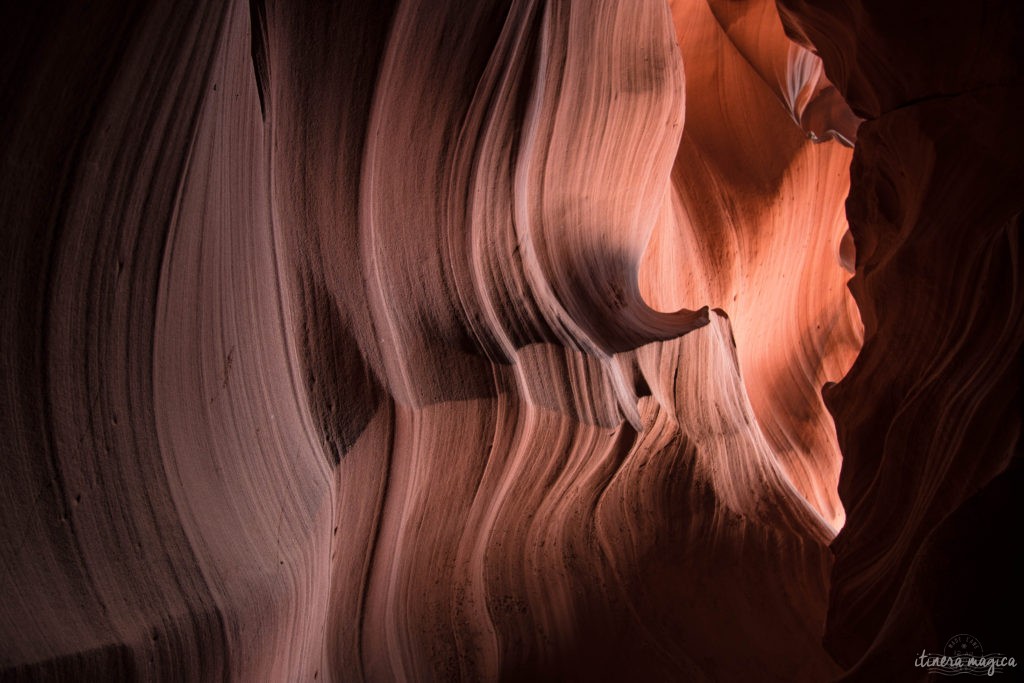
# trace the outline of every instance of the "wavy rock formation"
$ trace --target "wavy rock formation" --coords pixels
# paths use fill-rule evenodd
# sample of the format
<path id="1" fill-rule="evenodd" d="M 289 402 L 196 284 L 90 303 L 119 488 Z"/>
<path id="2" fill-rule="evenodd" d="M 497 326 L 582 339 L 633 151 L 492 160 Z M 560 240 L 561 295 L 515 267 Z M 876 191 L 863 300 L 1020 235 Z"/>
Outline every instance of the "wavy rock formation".
<path id="1" fill-rule="evenodd" d="M 990 651 L 1019 654 L 1020 630 L 1007 627 L 1018 619 L 1023 602 L 1018 578 L 1024 569 L 1011 539 L 1019 535 L 1019 519 L 1012 511 L 1020 489 L 1022 344 L 1024 340 L 1020 248 L 1024 191 L 1024 138 L 1016 121 L 1024 101 L 1024 8 L 1012 2 L 945 2 L 917 32 L 902 30 L 912 10 L 878 3 L 781 1 L 792 34 L 807 36 L 822 52 L 826 69 L 854 109 L 870 119 L 859 130 L 847 209 L 858 260 L 851 285 L 865 324 L 865 346 L 848 376 L 826 392 L 845 459 L 839 490 L 849 521 L 833 545 L 835 556 L 826 641 L 839 664 L 855 668 L 850 680 L 878 681 L 905 652 L 941 652 L 943 642 L 957 633 L 970 633 Z"/>
<path id="2" fill-rule="evenodd" d="M 991 32 L 993 57 L 952 51 L 949 71 L 930 80 L 924 43 L 899 41 L 900 11 L 847 2 L 687 0 L 284 2 L 44 4 L 2 8 L 3 281 L 0 494 L 0 678 L 7 680 L 829 680 L 848 672 L 865 680 L 911 676 L 920 645 L 932 649 L 968 608 L 939 609 L 946 560 L 981 523 L 998 523 L 1016 489 L 1021 328 L 1019 290 L 1020 134 L 1015 131 L 1018 15 L 979 17 L 953 2 L 950 16 Z M 955 578 L 983 576 L 977 555 L 959 556 Z M 1006 562 L 995 525 L 987 549 Z M 1009 563 L 988 591 L 1013 583 Z"/>

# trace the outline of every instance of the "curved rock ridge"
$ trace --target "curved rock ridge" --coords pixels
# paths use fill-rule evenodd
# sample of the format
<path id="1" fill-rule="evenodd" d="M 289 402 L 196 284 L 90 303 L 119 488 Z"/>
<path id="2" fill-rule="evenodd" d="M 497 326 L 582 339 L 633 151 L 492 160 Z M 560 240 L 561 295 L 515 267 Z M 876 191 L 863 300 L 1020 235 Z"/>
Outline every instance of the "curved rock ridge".
<path id="1" fill-rule="evenodd" d="M 707 0 L 706 4 L 729 42 L 764 82 L 780 99 L 795 122 L 802 127 L 810 139 L 817 141 L 835 138 L 851 146 L 856 140 L 856 131 L 861 121 L 851 110 L 825 74 L 821 59 L 806 40 L 794 42 L 787 36 L 774 3 L 770 0 Z M 691 16 L 703 14 L 702 3 L 672 0 L 682 21 L 687 23 Z"/>
<path id="2" fill-rule="evenodd" d="M 905 31 L 906 22 L 920 18 L 915 7 L 855 1 L 780 0 L 791 33 L 805 36 L 818 47 L 827 71 L 855 110 L 870 119 L 861 126 L 853 161 L 847 212 L 856 249 L 856 273 L 850 284 L 864 320 L 865 346 L 847 377 L 825 391 L 845 459 L 839 491 L 849 517 L 832 548 L 835 555 L 826 638 L 828 649 L 849 672 L 848 680 L 874 681 L 891 675 L 896 661 L 905 680 L 926 679 L 927 669 L 910 667 L 912 653 L 937 652 L 955 634 L 968 633 L 989 651 L 1019 658 L 1019 629 L 1012 628 L 1024 604 L 1019 577 L 1024 570 L 1013 540 L 1019 533 L 1022 345 L 1024 341 L 1020 248 L 1024 191 L 1024 140 L 1017 122 L 1024 100 L 1024 8 L 1017 3 L 949 1 L 937 4 L 916 31 Z"/>
<path id="3" fill-rule="evenodd" d="M 841 527 L 844 513 L 835 491 L 841 461 L 832 424 L 819 395 L 821 385 L 842 378 L 860 347 L 861 325 L 855 305 L 845 287 L 850 274 L 842 263 L 846 225 L 843 209 L 850 151 L 835 144 L 810 145 L 780 106 L 788 94 L 787 78 L 765 76 L 784 69 L 793 52 L 784 37 L 778 14 L 765 12 L 759 3 L 734 3 L 725 9 L 699 2 L 676 2 L 673 11 L 687 75 L 687 122 L 673 172 L 675 194 L 672 207 L 659 224 L 642 272 L 652 277 L 646 292 L 658 306 L 672 306 L 691 298 L 703 299 L 727 311 L 733 323 L 743 379 L 762 430 L 793 483 L 835 529 Z M 741 35 L 764 35 L 741 59 L 732 32 Z M 684 259 L 688 266 L 681 272 L 675 264 Z M 711 61 L 709 54 L 728 56 Z"/>
<path id="4" fill-rule="evenodd" d="M 872 0 L 777 0 L 778 10 L 792 38 L 821 56 L 827 73 L 853 111 L 862 118 L 875 118 L 890 111 L 929 99 L 954 96 L 984 87 L 1021 83 L 1024 48 L 1019 4 L 1000 0 L 946 0 L 931 4 L 927 15 L 914 3 L 889 4 Z"/>
<path id="5" fill-rule="evenodd" d="M 3 9 L 2 113 L 3 345 L 0 671 L 4 680 L 826 680 L 842 672 L 821 644 L 833 566 L 829 547 L 846 516 L 837 492 L 841 457 L 820 387 L 843 378 L 859 351 L 864 328 L 845 283 L 873 254 L 870 243 L 849 234 L 843 209 L 857 124 L 808 46 L 791 43 L 771 2 L 648 1 L 284 3 L 254 0 L 248 3 L 48 4 Z M 859 286 L 869 331 L 879 318 Z"/>

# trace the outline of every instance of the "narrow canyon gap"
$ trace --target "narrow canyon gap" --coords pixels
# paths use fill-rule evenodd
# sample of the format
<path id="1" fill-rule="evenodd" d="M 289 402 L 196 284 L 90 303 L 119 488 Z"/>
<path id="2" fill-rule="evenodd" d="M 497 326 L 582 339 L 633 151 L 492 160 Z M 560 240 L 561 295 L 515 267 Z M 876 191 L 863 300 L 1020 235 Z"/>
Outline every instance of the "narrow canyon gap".
<path id="1" fill-rule="evenodd" d="M 541 680 L 792 681 L 926 679 L 913 658 L 967 632 L 993 651 L 1021 657 L 1019 528 L 1022 305 L 1020 242 L 1024 196 L 1022 89 L 1024 9 L 1008 0 L 942 0 L 919 12 L 872 0 L 385 0 L 1 4 L 0 209 L 2 245 L 0 456 L 0 680 Z"/>

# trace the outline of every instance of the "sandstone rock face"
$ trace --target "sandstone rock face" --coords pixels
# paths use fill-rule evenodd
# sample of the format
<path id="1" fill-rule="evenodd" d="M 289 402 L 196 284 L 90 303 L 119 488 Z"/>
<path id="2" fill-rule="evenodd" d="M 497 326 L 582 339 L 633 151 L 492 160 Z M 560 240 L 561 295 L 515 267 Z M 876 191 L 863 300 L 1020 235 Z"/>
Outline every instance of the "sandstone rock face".
<path id="1" fill-rule="evenodd" d="M 874 3 L 771 0 L 349 1 L 333 3 L 52 3 L 0 9 L 3 252 L 0 429 L 0 676 L 5 680 L 804 680 L 913 678 L 913 656 L 964 630 L 1013 654 L 996 620 L 1018 608 L 1010 506 L 1019 487 L 1021 268 L 1020 12 L 1008 5 L 947 3 L 915 34 L 901 11 Z M 949 51 L 930 64 L 929 37 L 955 23 L 982 33 L 988 44 L 950 34 Z"/>
<path id="2" fill-rule="evenodd" d="M 844 667 L 855 667 L 851 680 L 879 680 L 905 652 L 937 651 L 952 634 L 970 633 L 991 650 L 1011 653 L 1020 646 L 1019 628 L 1011 629 L 1023 603 L 1017 578 L 1024 568 L 1012 546 L 1020 526 L 1011 501 L 1020 492 L 1021 364 L 1024 318 L 1020 294 L 1022 270 L 1019 251 L 1024 207 L 1023 138 L 1016 120 L 1024 102 L 1024 11 L 1015 3 L 940 2 L 916 32 L 903 30 L 912 10 L 870 2 L 825 3 L 784 0 L 779 7 L 794 32 L 808 36 L 820 49 L 826 69 L 855 110 L 871 118 L 859 128 L 847 212 L 857 254 L 856 274 L 850 284 L 865 325 L 865 346 L 848 376 L 825 392 L 845 459 L 839 492 L 848 514 L 847 523 L 832 547 L 835 554 L 826 637 L 828 649 Z"/>

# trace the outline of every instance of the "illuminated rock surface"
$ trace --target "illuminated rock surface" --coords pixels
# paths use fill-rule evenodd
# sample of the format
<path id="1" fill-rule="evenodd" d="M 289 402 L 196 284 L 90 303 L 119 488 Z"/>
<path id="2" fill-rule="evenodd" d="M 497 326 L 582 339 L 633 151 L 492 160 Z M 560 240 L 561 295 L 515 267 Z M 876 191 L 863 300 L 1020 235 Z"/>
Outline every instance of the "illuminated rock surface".
<path id="1" fill-rule="evenodd" d="M 0 678 L 16 680 L 803 680 L 912 678 L 914 656 L 965 630 L 1011 654 L 1018 641 L 996 630 L 998 614 L 1020 609 L 1011 543 L 1020 423 L 1021 263 L 1020 11 L 1006 4 L 947 3 L 923 26 L 877 3 L 748 0 L 443 2 L 430 0 L 333 4 L 252 2 L 77 5 L 2 9 L 3 286 L 0 506 Z M 924 33 L 951 45 L 937 60 Z"/>

